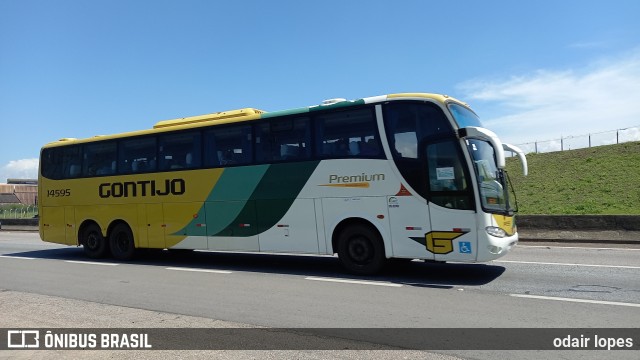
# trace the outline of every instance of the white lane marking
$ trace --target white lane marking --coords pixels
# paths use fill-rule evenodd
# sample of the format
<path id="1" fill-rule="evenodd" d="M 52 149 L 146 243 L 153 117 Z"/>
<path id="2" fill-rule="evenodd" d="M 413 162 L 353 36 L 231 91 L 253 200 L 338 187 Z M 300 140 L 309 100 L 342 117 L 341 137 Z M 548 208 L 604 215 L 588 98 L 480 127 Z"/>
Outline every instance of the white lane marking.
<path id="1" fill-rule="evenodd" d="M 84 261 L 80 261 L 66 260 L 65 262 L 69 263 L 84 264 L 93 265 L 110 266 L 114 266 L 121 265 L 118 263 L 112 263 L 96 262 Z"/>
<path id="2" fill-rule="evenodd" d="M 587 303 L 607 305 L 622 306 L 636 307 L 640 307 L 640 304 L 636 303 L 615 302 L 609 301 L 603 301 L 583 299 L 568 298 L 558 297 L 553 297 L 533 295 L 519 294 L 509 294 L 510 296 L 515 297 L 537 299 L 546 300 L 561 301 L 570 302 Z"/>
<path id="3" fill-rule="evenodd" d="M 231 271 L 221 270 L 202 269 L 194 268 L 186 268 L 168 267 L 167 270 L 183 271 L 198 272 L 212 273 L 225 274 L 229 274 L 233 273 Z"/>
<path id="4" fill-rule="evenodd" d="M 611 268 L 634 269 L 640 269 L 640 266 L 634 266 L 612 265 L 605 265 L 589 264 L 567 263 L 542 262 L 524 261 L 499 260 L 494 260 L 493 262 L 498 263 L 511 263 L 530 264 L 547 265 L 570 266 L 593 267 Z"/>
<path id="5" fill-rule="evenodd" d="M 587 247 L 565 246 L 543 245 L 524 245 L 518 244 L 518 248 L 541 248 L 564 249 L 574 249 L 597 250 L 609 250 L 632 251 L 640 251 L 640 248 L 609 248 L 591 247 Z"/>
<path id="6" fill-rule="evenodd" d="M 399 284 L 384 282 L 367 281 L 359 280 L 351 280 L 335 278 L 313 277 L 306 277 L 305 280 L 322 281 L 328 282 L 349 283 L 353 284 L 372 285 L 380 286 L 395 287 L 401 287 L 404 285 Z"/>
<path id="7" fill-rule="evenodd" d="M 14 256 L 4 255 L 0 255 L 0 258 L 4 258 L 21 259 L 29 260 L 33 260 L 36 258 L 28 257 Z"/>

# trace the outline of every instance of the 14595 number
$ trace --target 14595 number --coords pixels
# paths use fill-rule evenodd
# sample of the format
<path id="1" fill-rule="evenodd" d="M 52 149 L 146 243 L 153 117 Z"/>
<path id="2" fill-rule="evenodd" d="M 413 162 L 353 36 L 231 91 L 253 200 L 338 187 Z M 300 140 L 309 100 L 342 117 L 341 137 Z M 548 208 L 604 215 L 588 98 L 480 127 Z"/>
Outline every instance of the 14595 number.
<path id="1" fill-rule="evenodd" d="M 71 196 L 71 190 L 69 189 L 58 189 L 54 190 L 48 190 L 47 193 L 47 197 L 66 197 Z"/>

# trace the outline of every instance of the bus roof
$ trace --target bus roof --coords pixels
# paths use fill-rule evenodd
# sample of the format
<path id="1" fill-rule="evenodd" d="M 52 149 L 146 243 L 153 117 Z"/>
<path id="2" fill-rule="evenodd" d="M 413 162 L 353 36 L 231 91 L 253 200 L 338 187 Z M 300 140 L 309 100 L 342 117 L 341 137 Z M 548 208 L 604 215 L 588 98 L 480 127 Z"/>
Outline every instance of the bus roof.
<path id="1" fill-rule="evenodd" d="M 217 125 L 290 115 L 303 114 L 316 111 L 367 104 L 371 104 L 391 100 L 414 100 L 429 99 L 442 104 L 454 102 L 469 108 L 469 105 L 447 95 L 428 93 L 398 93 L 364 98 L 355 100 L 335 99 L 325 100 L 323 104 L 285 110 L 269 112 L 252 108 L 246 108 L 176 119 L 159 121 L 150 129 L 106 135 L 98 135 L 93 137 L 81 139 L 71 138 L 64 138 L 47 144 L 43 147 L 51 147 L 79 143 L 86 143 L 101 140 L 165 132 L 171 130 L 180 130 L 205 126 Z"/>
<path id="2" fill-rule="evenodd" d="M 178 119 L 161 121 L 155 124 L 153 128 L 155 129 L 174 126 L 196 124 L 206 122 L 212 122 L 227 119 L 247 120 L 245 118 L 266 113 L 265 111 L 251 108 L 243 108 L 245 109 L 234 110 L 203 115 Z"/>

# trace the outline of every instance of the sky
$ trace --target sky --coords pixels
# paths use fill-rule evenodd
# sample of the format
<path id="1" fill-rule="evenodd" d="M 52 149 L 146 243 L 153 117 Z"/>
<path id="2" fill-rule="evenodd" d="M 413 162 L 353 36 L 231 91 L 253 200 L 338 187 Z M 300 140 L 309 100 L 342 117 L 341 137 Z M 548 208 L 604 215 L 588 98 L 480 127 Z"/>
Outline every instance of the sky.
<path id="1" fill-rule="evenodd" d="M 66 137 L 81 138 L 151 128 L 157 121 L 248 107 L 271 111 L 315 105 L 330 97 L 353 99 L 400 92 L 430 92 L 446 94 L 467 102 L 479 114 L 485 126 L 498 134 L 505 143 L 523 144 L 624 128 L 624 136 L 640 139 L 640 1 L 545 0 L 533 1 L 370 1 L 329 0 L 319 1 L 109 0 L 0 0 L 0 183 L 9 178 L 36 178 L 41 145 Z"/>

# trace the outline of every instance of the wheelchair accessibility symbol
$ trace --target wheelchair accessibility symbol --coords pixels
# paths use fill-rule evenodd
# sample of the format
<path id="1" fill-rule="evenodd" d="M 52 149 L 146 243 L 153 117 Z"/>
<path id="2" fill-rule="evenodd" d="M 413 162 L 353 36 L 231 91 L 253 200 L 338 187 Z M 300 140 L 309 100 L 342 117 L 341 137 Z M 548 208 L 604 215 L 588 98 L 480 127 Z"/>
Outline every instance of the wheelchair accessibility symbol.
<path id="1" fill-rule="evenodd" d="M 471 243 L 469 242 L 459 242 L 459 252 L 463 254 L 471 254 L 472 252 Z"/>

